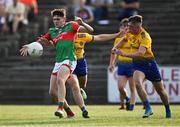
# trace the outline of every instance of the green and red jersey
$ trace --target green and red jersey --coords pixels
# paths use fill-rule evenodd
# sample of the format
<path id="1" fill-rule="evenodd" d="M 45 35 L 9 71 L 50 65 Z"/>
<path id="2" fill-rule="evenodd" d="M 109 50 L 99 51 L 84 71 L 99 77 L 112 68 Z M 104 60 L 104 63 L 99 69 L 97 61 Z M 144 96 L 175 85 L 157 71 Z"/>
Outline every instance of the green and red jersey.
<path id="1" fill-rule="evenodd" d="M 75 50 L 74 47 L 74 42 L 73 44 L 74 37 L 77 31 L 80 26 L 79 27 L 78 23 L 74 22 L 67 22 L 65 25 L 59 28 L 55 27 L 51 28 L 49 28 L 48 32 L 42 37 L 44 37 L 49 40 L 52 40 L 54 45 L 56 48 L 56 62 L 61 62 L 67 59 L 72 61 L 76 60 Z"/>

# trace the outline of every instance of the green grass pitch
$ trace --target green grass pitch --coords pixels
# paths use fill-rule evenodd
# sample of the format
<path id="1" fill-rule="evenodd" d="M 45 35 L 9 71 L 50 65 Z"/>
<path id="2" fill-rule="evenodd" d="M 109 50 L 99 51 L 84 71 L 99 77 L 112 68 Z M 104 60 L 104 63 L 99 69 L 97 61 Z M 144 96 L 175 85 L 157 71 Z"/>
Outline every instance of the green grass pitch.
<path id="1" fill-rule="evenodd" d="M 144 112 L 141 105 L 140 106 L 136 106 L 134 111 L 118 110 L 119 107 L 116 105 L 91 105 L 87 106 L 87 108 L 89 112 L 91 118 L 90 119 L 86 119 L 82 118 L 81 112 L 79 108 L 75 105 L 71 106 L 72 110 L 76 113 L 76 117 L 73 119 L 64 118 L 60 119 L 59 118 L 54 116 L 54 111 L 55 111 L 57 107 L 55 106 L 34 106 L 30 105 L 26 106 L 8 105 L 0 105 L 0 127 L 55 127 L 100 127 L 98 126 L 105 127 L 115 127 L 119 126 L 123 127 L 128 126 L 150 126 L 148 127 L 155 126 L 180 126 L 180 106 L 178 105 L 173 105 L 171 106 L 172 112 L 172 118 L 170 119 L 166 119 L 165 116 L 164 107 L 161 105 L 156 106 L 152 106 L 154 114 L 149 118 L 143 119 L 142 116 Z"/>

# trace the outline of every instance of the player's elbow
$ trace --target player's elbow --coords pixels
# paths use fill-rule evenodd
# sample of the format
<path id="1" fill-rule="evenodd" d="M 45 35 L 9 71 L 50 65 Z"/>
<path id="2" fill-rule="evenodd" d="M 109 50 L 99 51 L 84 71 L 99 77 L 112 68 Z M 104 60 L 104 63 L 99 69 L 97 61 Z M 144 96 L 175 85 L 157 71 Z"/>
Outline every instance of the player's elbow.
<path id="1" fill-rule="evenodd" d="M 143 56 L 145 53 L 146 52 L 138 52 L 138 56 Z"/>
<path id="2" fill-rule="evenodd" d="M 88 31 L 90 32 L 94 32 L 94 29 L 92 28 Z"/>

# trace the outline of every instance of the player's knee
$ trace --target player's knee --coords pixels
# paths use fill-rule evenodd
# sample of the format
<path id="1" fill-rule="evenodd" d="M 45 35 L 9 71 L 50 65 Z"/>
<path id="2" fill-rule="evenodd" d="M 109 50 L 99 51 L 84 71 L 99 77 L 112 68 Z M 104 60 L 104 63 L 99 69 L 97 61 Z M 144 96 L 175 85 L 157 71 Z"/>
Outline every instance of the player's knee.
<path id="1" fill-rule="evenodd" d="M 142 83 L 140 80 L 134 80 L 134 83 L 136 87 L 141 87 Z"/>
<path id="2" fill-rule="evenodd" d="M 119 91 L 124 91 L 124 86 L 120 85 L 119 87 Z"/>
<path id="3" fill-rule="evenodd" d="M 56 96 L 55 91 L 51 90 L 49 90 L 49 95 L 53 97 Z"/>
<path id="4" fill-rule="evenodd" d="M 59 85 L 65 83 L 64 79 L 60 77 L 58 77 L 57 80 L 57 84 Z"/>

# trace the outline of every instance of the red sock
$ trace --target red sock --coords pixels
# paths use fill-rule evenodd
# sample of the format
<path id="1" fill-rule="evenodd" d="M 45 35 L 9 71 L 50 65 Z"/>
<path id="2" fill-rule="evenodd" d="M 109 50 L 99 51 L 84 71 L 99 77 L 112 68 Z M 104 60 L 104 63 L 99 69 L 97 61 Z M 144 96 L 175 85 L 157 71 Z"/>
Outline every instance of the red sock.
<path id="1" fill-rule="evenodd" d="M 65 108 L 62 106 L 58 106 L 58 107 L 59 110 L 63 110 Z"/>

